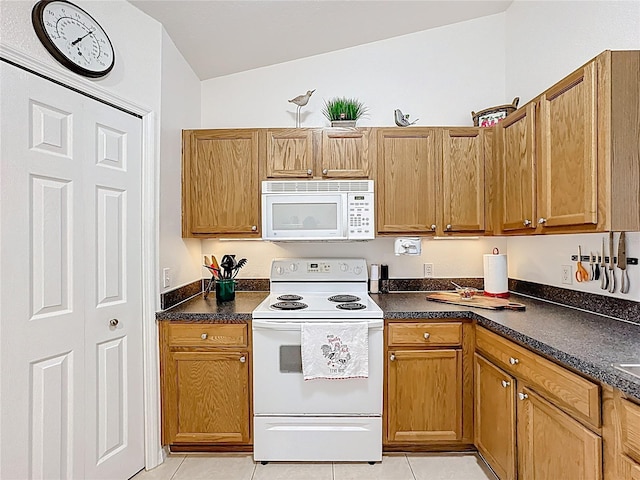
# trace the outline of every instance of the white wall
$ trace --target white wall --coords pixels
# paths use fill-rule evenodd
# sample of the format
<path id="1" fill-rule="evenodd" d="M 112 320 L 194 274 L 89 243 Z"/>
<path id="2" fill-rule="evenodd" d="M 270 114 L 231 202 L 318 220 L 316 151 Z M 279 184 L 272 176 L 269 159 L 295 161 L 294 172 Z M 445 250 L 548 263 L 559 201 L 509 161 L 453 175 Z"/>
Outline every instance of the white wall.
<path id="1" fill-rule="evenodd" d="M 308 105 L 302 109 L 302 126 L 311 127 L 330 125 L 321 112 L 325 100 L 337 96 L 357 97 L 369 107 L 369 116 L 358 122 L 360 126 L 379 126 L 394 125 L 393 111 L 397 108 L 419 120 L 418 125 L 472 125 L 471 112 L 505 102 L 504 13 L 479 19 L 316 56 L 209 80 L 202 82 L 202 126 L 207 128 L 268 127 L 295 127 L 295 105 L 286 101 L 311 89 L 316 89 Z"/>
<path id="2" fill-rule="evenodd" d="M 201 275 L 201 241 L 197 239 L 183 239 L 181 235 L 181 129 L 198 128 L 200 121 L 200 81 L 175 46 L 168 34 L 163 29 L 162 38 L 162 74 L 161 97 L 162 102 L 160 148 L 160 192 L 159 243 L 160 247 L 159 262 L 161 277 L 163 268 L 170 268 L 170 286 L 163 289 L 163 281 L 160 282 L 161 291 L 166 291 L 199 279 Z"/>
<path id="3" fill-rule="evenodd" d="M 506 87 L 507 97 L 520 96 L 523 103 L 534 97 L 603 51 L 609 49 L 640 49 L 640 1 L 563 1 L 559 2 L 516 0 L 506 12 Z M 571 255 L 576 255 L 579 243 L 587 250 L 601 250 L 601 240 L 604 235 L 593 234 L 589 235 L 563 235 L 508 238 L 507 243 L 509 258 L 509 275 L 514 278 L 595 293 L 605 293 L 593 282 L 569 285 L 561 285 L 561 265 L 572 265 L 575 273 L 575 264 L 569 261 Z M 640 301 L 640 266 L 628 268 L 632 289 L 629 295 L 615 294 L 615 296 Z M 627 256 L 640 257 L 640 233 L 628 234 Z M 640 208 L 636 204 L 630 208 Z"/>

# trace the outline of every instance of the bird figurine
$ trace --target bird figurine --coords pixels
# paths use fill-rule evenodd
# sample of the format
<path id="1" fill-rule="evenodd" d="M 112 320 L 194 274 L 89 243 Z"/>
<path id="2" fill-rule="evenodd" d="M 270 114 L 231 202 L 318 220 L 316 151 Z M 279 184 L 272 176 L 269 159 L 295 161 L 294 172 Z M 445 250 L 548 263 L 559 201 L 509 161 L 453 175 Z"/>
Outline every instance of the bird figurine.
<path id="1" fill-rule="evenodd" d="M 296 116 L 296 128 L 300 128 L 300 112 L 301 108 L 307 104 L 310 98 L 315 91 L 315 90 L 308 90 L 305 94 L 297 96 L 294 98 L 287 101 L 293 103 L 297 105 Z"/>
<path id="2" fill-rule="evenodd" d="M 409 122 L 409 114 L 403 115 L 402 111 L 398 109 L 394 109 L 394 116 L 395 122 L 397 126 L 404 127 L 412 125 L 416 123 L 418 119 L 414 120 L 413 122 Z"/>

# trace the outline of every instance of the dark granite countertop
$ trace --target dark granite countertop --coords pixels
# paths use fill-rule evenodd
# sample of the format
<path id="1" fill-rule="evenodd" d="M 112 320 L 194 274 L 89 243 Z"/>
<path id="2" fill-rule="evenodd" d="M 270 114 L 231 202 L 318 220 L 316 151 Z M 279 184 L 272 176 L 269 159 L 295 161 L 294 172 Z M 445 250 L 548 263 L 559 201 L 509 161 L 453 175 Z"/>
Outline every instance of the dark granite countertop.
<path id="1" fill-rule="evenodd" d="M 476 320 L 478 324 L 532 349 L 594 379 L 606 383 L 640 399 L 640 379 L 614 368 L 612 364 L 627 363 L 640 363 L 640 325 L 632 324 L 599 315 L 513 294 L 512 299 L 526 305 L 526 311 L 497 311 L 439 303 L 426 300 L 425 292 L 405 292 L 371 295 L 384 312 L 386 319 L 453 318 L 465 318 Z M 158 320 L 211 321 L 239 322 L 250 320 L 252 311 L 266 296 L 268 292 L 237 292 L 235 301 L 218 305 L 213 294 L 206 300 L 200 295 L 171 309 L 155 314 Z"/>

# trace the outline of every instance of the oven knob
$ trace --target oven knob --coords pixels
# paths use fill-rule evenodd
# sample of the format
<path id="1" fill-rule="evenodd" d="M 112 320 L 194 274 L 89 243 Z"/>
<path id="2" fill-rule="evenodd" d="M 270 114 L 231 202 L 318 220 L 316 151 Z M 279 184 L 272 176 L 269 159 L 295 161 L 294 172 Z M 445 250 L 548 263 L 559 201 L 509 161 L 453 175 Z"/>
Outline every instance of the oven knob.
<path id="1" fill-rule="evenodd" d="M 346 263 L 342 263 L 341 265 L 340 263 L 340 270 L 343 272 L 347 272 L 348 270 L 348 265 Z"/>
<path id="2" fill-rule="evenodd" d="M 278 275 L 282 275 L 284 272 L 284 268 L 281 266 L 277 266 L 275 269 L 275 270 Z"/>
<path id="3" fill-rule="evenodd" d="M 289 267 L 292 272 L 294 272 L 298 269 L 298 265 L 294 263 L 291 263 Z"/>
<path id="4" fill-rule="evenodd" d="M 354 274 L 359 275 L 362 273 L 362 268 L 359 266 L 355 266 L 353 272 L 354 270 Z"/>

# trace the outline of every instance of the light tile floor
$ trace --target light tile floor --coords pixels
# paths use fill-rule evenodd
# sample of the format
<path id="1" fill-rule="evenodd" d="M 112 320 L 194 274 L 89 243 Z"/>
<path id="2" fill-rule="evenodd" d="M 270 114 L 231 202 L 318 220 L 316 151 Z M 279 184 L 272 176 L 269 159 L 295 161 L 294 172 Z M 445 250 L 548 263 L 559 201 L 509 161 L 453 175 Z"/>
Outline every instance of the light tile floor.
<path id="1" fill-rule="evenodd" d="M 302 463 L 272 462 L 265 465 L 254 462 L 251 455 L 243 454 L 204 454 L 170 455 L 161 466 L 150 471 L 143 471 L 133 477 L 132 480 L 197 480 L 201 479 L 214 480 L 497 480 L 491 471 L 477 455 L 472 453 L 453 453 L 449 454 L 391 454 L 383 456 L 383 461 L 374 465 L 366 463 Z"/>

